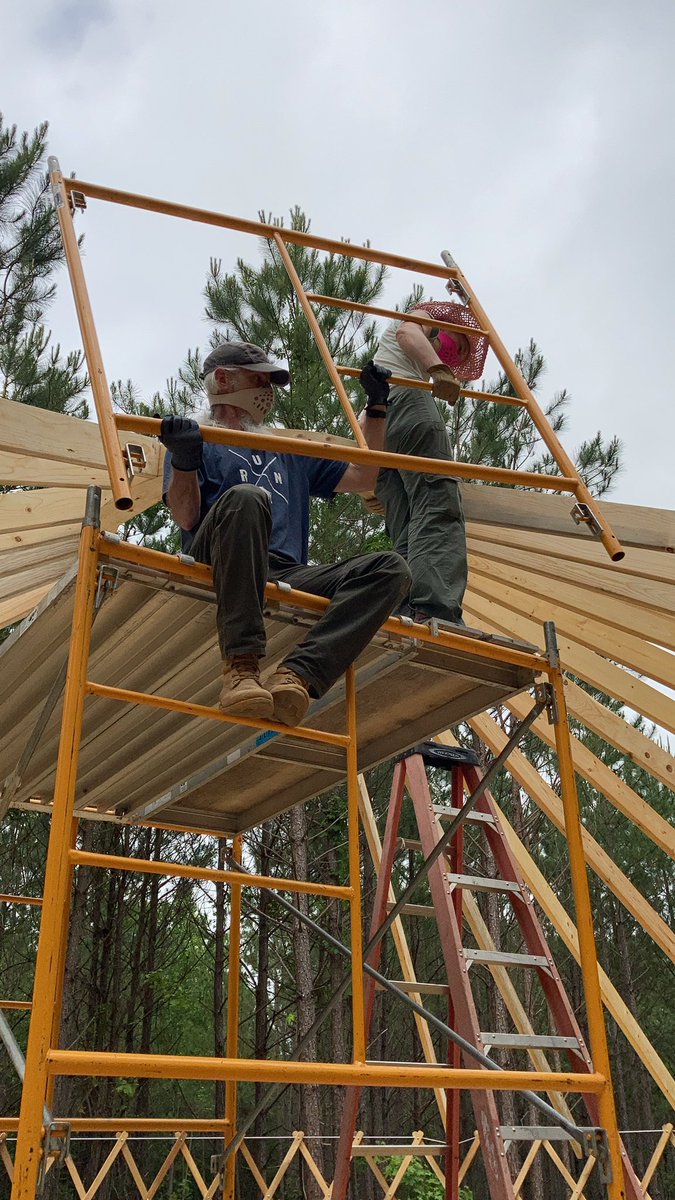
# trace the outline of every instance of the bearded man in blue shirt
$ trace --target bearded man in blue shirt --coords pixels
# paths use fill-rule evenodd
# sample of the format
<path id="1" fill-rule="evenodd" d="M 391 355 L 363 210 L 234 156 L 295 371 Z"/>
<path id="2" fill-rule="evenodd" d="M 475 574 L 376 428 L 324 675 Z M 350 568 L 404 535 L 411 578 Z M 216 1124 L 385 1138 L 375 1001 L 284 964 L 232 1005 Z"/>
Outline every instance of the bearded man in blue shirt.
<path id="1" fill-rule="evenodd" d="M 365 554 L 338 564 L 307 566 L 310 497 L 332 498 L 336 493 L 363 492 L 375 486 L 377 469 L 322 459 L 204 442 L 197 421 L 179 416 L 162 420 L 161 440 L 167 449 L 164 472 L 164 498 L 182 532 L 182 549 L 212 568 L 217 608 L 217 624 L 224 679 L 219 705 L 224 713 L 296 725 L 303 720 L 311 699 L 322 696 L 364 649 L 376 631 L 408 593 L 411 575 L 403 558 L 394 552 Z M 258 429 L 274 403 L 273 385 L 289 383 L 289 371 L 272 363 L 258 346 L 233 340 L 215 348 L 205 359 L 202 374 L 214 425 L 235 430 Z M 295 589 L 330 599 L 327 609 L 269 679 L 261 681 L 260 664 L 265 654 L 264 593 L 267 581 L 284 581 Z M 364 430 L 381 416 L 365 407 Z"/>

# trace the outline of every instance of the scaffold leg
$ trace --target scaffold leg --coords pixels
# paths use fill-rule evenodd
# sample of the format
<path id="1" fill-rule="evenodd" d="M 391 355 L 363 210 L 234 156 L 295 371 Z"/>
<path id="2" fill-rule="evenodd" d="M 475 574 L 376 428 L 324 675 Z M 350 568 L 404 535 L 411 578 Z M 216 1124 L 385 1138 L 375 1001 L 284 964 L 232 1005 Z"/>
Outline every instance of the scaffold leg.
<path id="1" fill-rule="evenodd" d="M 405 769 L 400 762 L 395 769 L 383 842 L 381 867 L 379 872 L 371 920 L 369 942 L 373 941 L 378 930 L 386 918 L 389 893 L 405 786 Z M 361 1089 L 351 1088 L 345 1092 L 332 1193 L 332 1200 L 345 1200 L 349 1183 L 352 1145 L 356 1127 L 361 1096 Z M 370 1028 L 374 1008 L 376 989 L 375 981 L 369 976 L 365 985 L 365 1014 L 366 1032 Z M 379 969 L 384 942 L 380 938 L 367 955 L 366 962 L 375 969 Z"/>
<path id="2" fill-rule="evenodd" d="M 230 934 L 229 955 L 226 1052 L 229 1058 L 237 1058 L 239 1051 L 239 1008 L 241 969 L 240 965 L 242 884 L 232 884 L 230 903 Z M 229 1079 L 226 1083 L 225 1110 L 229 1142 L 236 1136 L 237 1106 L 237 1082 Z M 236 1151 L 225 1160 L 223 1186 L 223 1200 L 235 1200 L 236 1164 Z M 237 862 L 242 858 L 243 837 L 234 837 L 232 851 Z"/>
<path id="3" fill-rule="evenodd" d="M 32 1011 L 26 1058 L 26 1075 L 22 1096 L 11 1200 L 35 1200 L 40 1164 L 43 1153 L 43 1109 L 48 1089 L 47 1056 L 49 1051 L 55 1010 L 59 1002 L 61 984 L 59 976 L 65 961 L 65 952 L 61 945 L 67 926 L 62 913 L 69 907 L 71 874 L 68 852 L 72 824 L 85 692 L 85 686 L 95 599 L 98 562 L 97 544 L 100 504 L 100 488 L 88 488 L 87 508 L 80 538 L 79 562 L 56 777 L 34 986 L 34 1006 Z"/>
<path id="4" fill-rule="evenodd" d="M 580 814 L 574 766 L 572 755 L 563 674 L 560 665 L 554 624 L 548 621 L 544 627 L 551 671 L 549 677 L 554 696 L 553 717 L 565 821 L 565 830 L 569 851 L 571 876 L 580 951 L 580 958 L 589 1033 L 590 1050 L 594 1066 L 605 1078 L 605 1085 L 597 1100 L 601 1124 L 606 1132 L 609 1150 L 609 1161 L 605 1166 L 608 1200 L 626 1200 L 627 1191 L 624 1182 L 624 1164 L 629 1163 L 621 1146 L 617 1123 L 600 983 L 587 869 L 582 838 Z M 629 1185 L 635 1179 L 638 1190 L 630 1187 L 631 1195 L 640 1195 L 639 1184 L 628 1164 L 627 1170 Z"/>
<path id="5" fill-rule="evenodd" d="M 459 1200 L 459 1175 L 461 1159 L 460 1147 L 461 1131 L 461 1091 L 449 1089 L 446 1093 L 446 1141 L 445 1174 L 445 1200 Z M 464 850 L 464 825 L 458 828 L 450 848 L 450 863 L 452 872 L 459 874 L 463 872 Z M 454 809 L 461 810 L 464 805 L 464 772 L 456 770 L 451 773 L 451 789 L 452 805 Z M 461 889 L 455 889 L 452 898 L 455 917 L 461 943 L 463 924 L 463 905 Z M 455 1043 L 448 1043 L 448 1065 L 457 1068 L 462 1064 L 459 1048 Z M 448 1023 L 452 1028 L 456 1028 L 456 1013 L 451 994 L 448 994 Z"/>

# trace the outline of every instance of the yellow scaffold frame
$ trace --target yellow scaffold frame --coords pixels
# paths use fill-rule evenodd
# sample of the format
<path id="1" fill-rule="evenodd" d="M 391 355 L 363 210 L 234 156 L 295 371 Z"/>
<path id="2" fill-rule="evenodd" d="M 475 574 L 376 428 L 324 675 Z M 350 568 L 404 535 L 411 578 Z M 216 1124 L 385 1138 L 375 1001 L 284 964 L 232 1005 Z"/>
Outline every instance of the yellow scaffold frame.
<path id="1" fill-rule="evenodd" d="M 443 631 L 433 636 L 427 627 L 390 619 L 382 628 L 400 638 L 427 640 L 478 656 L 522 666 L 544 675 L 549 685 L 578 929 L 593 1071 L 588 1073 L 436 1067 L 367 1063 L 364 1019 L 355 672 L 350 667 L 346 682 L 346 733 L 331 734 L 305 727 L 290 731 L 296 737 L 324 742 L 345 751 L 350 882 L 345 886 L 320 886 L 305 882 L 88 854 L 77 851 L 76 782 L 85 700 L 91 694 L 125 703 L 153 705 L 194 716 L 288 733 L 288 729 L 251 719 L 229 718 L 216 709 L 89 682 L 87 665 L 101 559 L 163 566 L 202 583 L 209 569 L 135 546 L 111 543 L 100 531 L 96 490 L 91 488 L 80 539 L 78 571 L 53 804 L 33 1002 L 11 1200 L 34 1200 L 44 1148 L 44 1105 L 50 1106 L 57 1075 L 226 1080 L 226 1118 L 219 1125 L 228 1141 L 236 1134 L 236 1081 L 406 1087 L 541 1090 L 597 1095 L 601 1124 L 606 1136 L 609 1200 L 625 1198 L 620 1141 L 618 1134 L 562 671 L 556 653 L 540 654 Z M 334 241 L 63 178 L 56 160 L 50 159 L 50 174 L 114 498 L 122 512 L 133 504 L 118 435 L 119 428 L 158 434 L 157 420 L 114 416 L 72 220 L 71 204 L 79 206 L 84 195 L 266 237 L 274 242 L 287 268 L 357 442 L 353 449 L 327 442 L 204 429 L 204 439 L 410 470 L 418 469 L 489 482 L 521 484 L 573 494 L 583 511 L 581 517 L 598 534 L 612 559 L 624 557 L 620 545 L 457 267 L 426 263 Z M 516 391 L 516 398 L 468 392 L 484 400 L 520 404 L 526 408 L 563 475 L 551 476 L 374 452 L 367 448 L 340 378 L 353 370 L 335 366 L 286 246 L 296 244 L 416 271 L 460 285 Z M 230 960 L 231 981 L 227 1021 L 227 1058 L 209 1058 L 57 1049 L 74 867 L 86 863 L 91 866 L 188 875 L 232 885 Z M 247 886 L 328 895 L 349 903 L 351 918 L 352 1061 L 347 1063 L 241 1059 L 237 1043 L 241 890 Z M 284 594 L 285 602 L 317 612 L 325 602 L 299 593 Z M 233 1156 L 228 1162 L 224 1195 L 233 1200 Z M 331 303 L 333 298 L 311 296 L 312 303 Z"/>

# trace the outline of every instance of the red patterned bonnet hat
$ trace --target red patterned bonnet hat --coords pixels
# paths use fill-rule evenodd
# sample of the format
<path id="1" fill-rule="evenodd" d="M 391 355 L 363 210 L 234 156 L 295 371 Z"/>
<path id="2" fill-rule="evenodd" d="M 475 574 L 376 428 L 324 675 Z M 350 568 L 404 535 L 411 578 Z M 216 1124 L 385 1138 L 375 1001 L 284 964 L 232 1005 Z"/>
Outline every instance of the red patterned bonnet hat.
<path id="1" fill-rule="evenodd" d="M 482 334 L 473 336 L 470 330 L 480 330 L 480 325 L 469 307 L 452 302 L 451 301 L 423 301 L 415 306 L 415 311 L 424 310 L 435 320 L 463 326 L 466 328 L 469 345 L 469 354 L 463 363 L 453 368 L 453 372 L 458 379 L 465 382 L 479 379 L 482 375 L 489 346 L 487 338 Z"/>

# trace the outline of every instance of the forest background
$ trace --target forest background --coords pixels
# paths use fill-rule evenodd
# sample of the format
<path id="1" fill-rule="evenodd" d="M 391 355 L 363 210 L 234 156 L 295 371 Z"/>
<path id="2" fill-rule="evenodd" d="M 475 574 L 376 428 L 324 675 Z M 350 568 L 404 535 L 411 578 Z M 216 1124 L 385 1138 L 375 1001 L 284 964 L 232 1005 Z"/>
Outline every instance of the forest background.
<path id="1" fill-rule="evenodd" d="M 155 877 L 79 870 L 75 882 L 61 1044 L 110 1050 L 223 1055 L 227 996 L 228 900 L 226 889 Z M 63 253 L 44 184 L 47 126 L 26 135 L 3 123 L 0 133 L 0 392 L 16 401 L 88 418 L 88 385 L 82 355 L 52 344 L 47 318 Z M 273 418 L 286 427 L 349 432 L 275 246 L 261 241 L 256 261 L 209 262 L 202 299 L 213 345 L 231 335 L 255 342 L 291 367 L 291 385 L 279 391 Z M 245 893 L 242 946 L 241 1054 L 289 1058 L 341 978 L 341 964 L 279 911 L 269 891 Z M 673 1068 L 673 972 L 661 952 L 607 889 L 591 877 L 600 961 L 649 1037 Z M 338 788 L 246 835 L 246 860 L 261 873 L 343 883 L 347 873 L 344 795 Z M 59 1081 L 55 1109 L 73 1115 L 200 1116 L 223 1115 L 223 1085 L 102 1079 Z M 320 1170 L 330 1179 L 342 1106 L 337 1089 L 290 1089 L 255 1120 L 254 1155 L 269 1179 L 294 1129 L 305 1130 Z M 518 409 L 463 401 L 449 414 L 448 430 L 456 459 L 549 471 L 553 466 Z M 665 856 L 582 779 L 578 780 L 584 823 L 663 918 L 674 921 L 675 892 Z M 83 849 L 222 867 L 226 846 L 209 838 L 85 822 L 80 835 Z M 566 909 L 572 912 L 565 842 L 511 776 L 503 773 L 493 791 Z M 312 507 L 311 560 L 337 560 L 387 544 L 382 522 L 355 496 Z M 0 874 L 4 892 L 40 896 L 48 835 L 47 817 L 10 812 L 0 837 Z M 666 1102 L 611 1019 L 609 1023 L 620 1125 L 624 1129 L 654 1129 L 668 1117 Z M 384 268 L 294 247 L 290 255 L 306 289 L 375 304 L 386 280 Z M 407 1139 L 415 1128 L 434 1138 L 443 1135 L 433 1097 L 421 1090 L 389 1095 L 372 1089 L 363 1101 L 359 1126 L 379 1136 Z M 40 910 L 0 906 L 0 962 L 5 996 L 30 999 Z M 112 384 L 113 400 L 126 412 L 194 413 L 205 400 L 198 377 L 203 351 L 189 349 L 164 389 L 145 398 L 129 379 Z M 372 357 L 379 330 L 366 316 L 327 309 L 320 315 L 321 328 L 335 358 L 357 367 Z M 413 1022 L 381 994 L 377 1001 L 369 1054 L 378 1059 L 416 1060 L 422 1057 Z M 622 464 L 618 439 L 597 432 L 576 449 L 576 463 L 596 496 L 606 494 Z M 582 727 L 574 730 L 602 760 L 664 815 L 672 815 L 673 795 Z M 533 338 L 516 357 L 557 431 L 563 432 L 572 399 L 565 391 L 542 398 L 546 359 Z M 123 536 L 158 549 L 176 550 L 178 534 L 160 505 L 125 525 Z M 409 933 L 418 978 L 443 981 L 442 955 L 436 930 L 417 921 Z M 348 1057 L 349 1000 L 343 1013 L 321 1027 L 306 1057 L 340 1061 Z M 553 954 L 583 1028 L 584 1017 L 578 968 L 553 930 L 544 923 Z M 482 1029 L 507 1029 L 502 1003 L 487 972 L 474 985 Z M 498 949 L 518 949 L 514 924 L 497 899 L 481 898 L 483 916 Z M 528 1200 L 557 1200 L 558 1179 L 540 1156 L 528 1183 Z M 340 906 L 303 898 L 306 910 L 343 941 L 348 933 Z M 392 768 L 384 764 L 366 778 L 380 826 L 387 807 Z M 524 752 L 555 788 L 558 764 L 546 746 L 530 735 Z M 320 1196 L 313 1177 L 300 1165 L 284 1182 L 284 1200 Z M 18 1112 L 19 1084 L 4 1063 L 0 1069 L 0 1114 Z M 90 1141 L 82 1174 L 91 1180 L 110 1148 L 102 1138 Z M 649 1159 L 654 1140 L 631 1134 L 625 1141 L 640 1173 Z M 363 845 L 364 921 L 368 923 L 376 875 Z M 238 1099 L 243 1116 L 261 1099 L 263 1087 L 241 1084 Z M 147 1172 L 166 1149 L 147 1141 L 134 1154 Z M 397 861 L 395 884 L 402 889 L 416 866 L 413 850 Z M 408 1180 L 408 1194 L 423 1200 L 436 1196 L 431 1178 Z M 125 1186 L 122 1171 L 110 1173 L 101 1196 L 123 1197 Z M 490 870 L 483 847 L 469 842 L 468 853 L 477 874 Z M 359 1199 L 375 1200 L 378 1185 L 368 1173 L 357 1179 Z M 529 1015 L 539 1029 L 546 1016 L 533 987 L 528 994 Z M 652 1200 L 666 1200 L 673 1178 L 663 1174 L 651 1189 Z M 172 1197 L 188 1197 L 190 1180 L 177 1175 L 170 1181 Z M 216 1147 L 207 1138 L 192 1147 L 202 1165 Z M 381 969 L 394 978 L 400 973 L 388 943 Z M 309 228 L 308 217 L 298 207 L 286 218 L 295 229 Z M 13 1015 L 16 1036 L 25 1047 L 28 1017 Z M 504 1123 L 526 1115 L 504 1096 Z M 502 375 L 484 382 L 489 392 L 511 392 Z M 257 1194 L 242 1171 L 238 1194 L 245 1200 Z M 472 1137 L 473 1115 L 465 1103 L 462 1137 Z M 439 800 L 445 795 L 445 779 L 434 773 L 431 783 Z M 479 1166 L 470 1180 L 476 1198 L 484 1193 Z M 459 735 L 485 759 L 487 754 L 466 729 Z M 348 384 L 356 407 L 363 403 L 357 383 Z M 403 310 L 420 297 L 420 291 L 400 299 Z"/>

